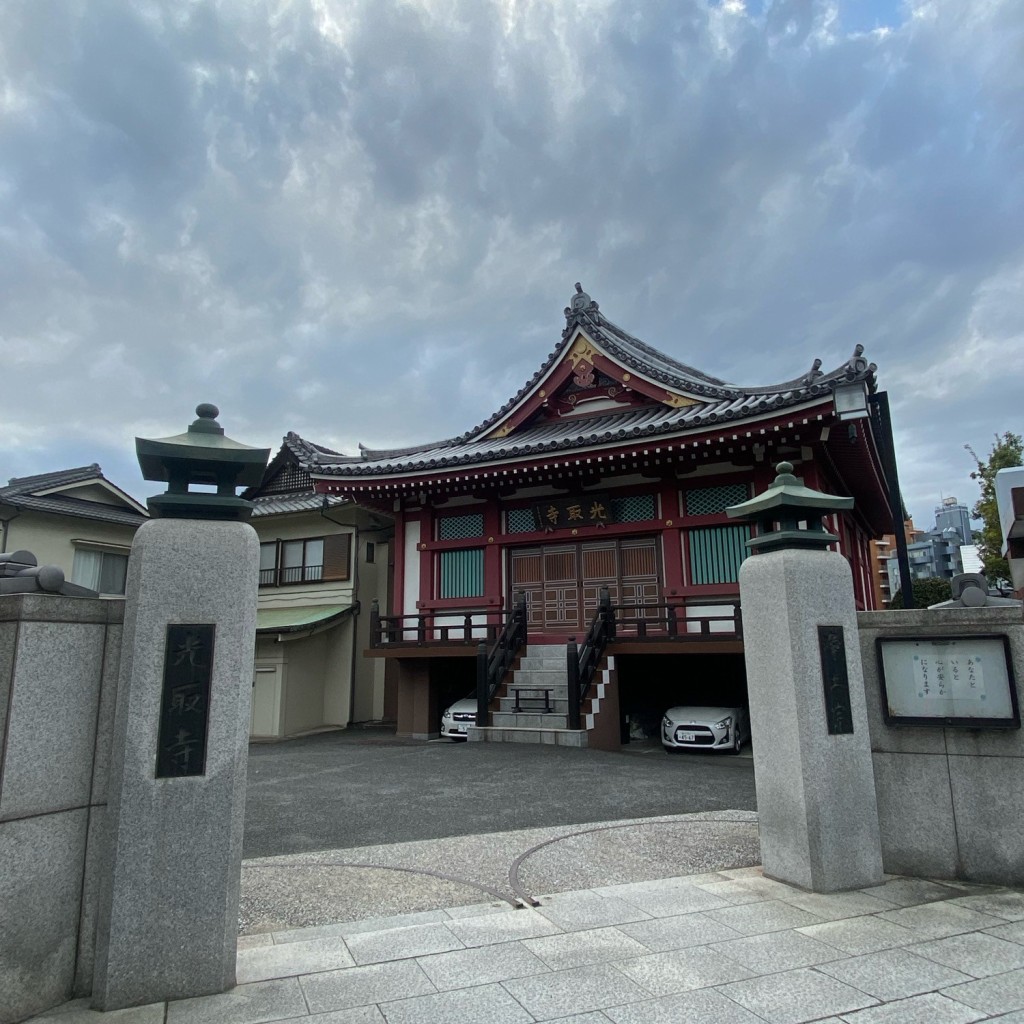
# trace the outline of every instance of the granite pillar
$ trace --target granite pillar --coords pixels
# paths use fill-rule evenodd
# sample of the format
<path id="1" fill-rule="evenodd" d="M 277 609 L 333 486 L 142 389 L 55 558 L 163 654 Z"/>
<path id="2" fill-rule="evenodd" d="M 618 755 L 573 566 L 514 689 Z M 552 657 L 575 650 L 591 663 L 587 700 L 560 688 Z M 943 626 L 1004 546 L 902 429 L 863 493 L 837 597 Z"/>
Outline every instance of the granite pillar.
<path id="1" fill-rule="evenodd" d="M 246 770 L 259 565 L 259 538 L 247 523 L 166 518 L 149 521 L 137 532 L 130 560 L 121 661 L 109 775 L 109 805 L 106 834 L 108 856 L 101 876 L 92 1006 L 104 1010 L 220 992 L 234 986 Z M 195 769 L 198 746 L 179 718 L 187 704 L 192 712 L 206 704 L 205 764 L 200 774 L 174 774 Z M 164 683 L 189 665 L 209 678 L 209 701 L 194 702 L 194 691 L 172 691 Z M 213 626 L 212 658 L 208 631 L 169 634 L 169 625 Z"/>
<path id="2" fill-rule="evenodd" d="M 750 556 L 741 566 L 740 583 L 762 860 L 765 875 L 812 891 L 831 892 L 880 884 L 882 875 L 879 829 L 851 571 L 844 557 L 831 551 L 807 548 L 785 548 Z M 823 645 L 832 649 L 823 668 Z M 846 687 L 840 678 L 845 664 Z"/>

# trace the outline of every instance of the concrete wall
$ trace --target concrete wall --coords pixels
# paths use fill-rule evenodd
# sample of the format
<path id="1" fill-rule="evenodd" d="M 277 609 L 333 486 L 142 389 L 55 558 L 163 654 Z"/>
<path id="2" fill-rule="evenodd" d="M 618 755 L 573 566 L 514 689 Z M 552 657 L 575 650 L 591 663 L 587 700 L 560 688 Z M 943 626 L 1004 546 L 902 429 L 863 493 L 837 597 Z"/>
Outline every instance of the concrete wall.
<path id="1" fill-rule="evenodd" d="M 996 607 L 992 608 L 862 612 L 858 618 L 884 867 L 890 873 L 1024 886 L 1024 733 L 1020 730 L 991 730 L 933 727 L 895 727 L 884 723 L 875 642 L 877 638 L 911 635 L 944 637 L 952 634 L 1005 633 L 1009 636 L 1019 701 L 1024 706 L 1024 622 L 1020 608 Z"/>
<path id="2" fill-rule="evenodd" d="M 123 601 L 67 598 L 44 595 L 0 595 L 0 906 L 0 1024 L 17 1021 L 90 990 L 94 949 L 99 847 L 107 799 L 107 778 L 121 639 Z"/>

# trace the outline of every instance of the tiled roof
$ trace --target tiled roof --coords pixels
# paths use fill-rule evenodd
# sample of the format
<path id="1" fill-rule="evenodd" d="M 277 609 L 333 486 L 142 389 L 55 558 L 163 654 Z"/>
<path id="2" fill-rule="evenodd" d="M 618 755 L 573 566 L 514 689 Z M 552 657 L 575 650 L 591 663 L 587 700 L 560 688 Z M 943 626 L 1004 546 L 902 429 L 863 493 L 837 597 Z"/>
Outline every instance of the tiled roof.
<path id="1" fill-rule="evenodd" d="M 312 455 L 319 454 L 343 457 L 341 453 L 306 440 L 294 432 L 288 431 L 283 440 L 283 446 L 289 449 L 301 463 L 309 460 Z"/>
<path id="2" fill-rule="evenodd" d="M 271 495 L 253 498 L 254 504 L 253 517 L 258 517 L 279 514 L 314 511 L 319 511 L 323 506 L 324 495 L 309 492 L 309 493 L 282 495 Z M 347 503 L 347 499 L 329 495 L 328 507 L 334 507 L 338 505 Z"/>
<path id="3" fill-rule="evenodd" d="M 271 461 L 259 486 L 243 491 L 243 496 L 254 502 L 253 517 L 260 517 L 281 514 L 318 511 L 323 508 L 324 496 L 315 492 L 305 465 L 318 458 L 345 458 L 342 454 L 324 446 L 313 443 L 290 431 L 284 437 L 281 449 Z M 330 495 L 328 508 L 347 503 L 348 499 Z M 286 475 L 284 485 L 280 484 L 282 473 Z M 261 494 L 261 489 L 267 489 L 271 493 Z"/>
<path id="4" fill-rule="evenodd" d="M 0 497 L 5 497 L 9 494 L 14 495 L 79 483 L 95 479 L 103 479 L 100 466 L 96 463 L 87 466 L 18 478 L 10 478 L 6 487 L 0 487 Z"/>
<path id="5" fill-rule="evenodd" d="M 828 374 L 820 371 L 820 359 L 803 376 L 777 384 L 751 387 L 729 384 L 688 367 L 628 334 L 601 314 L 596 303 L 580 290 L 567 312 L 562 344 L 551 354 L 533 377 L 510 401 L 480 425 L 457 438 L 404 448 L 375 450 L 360 446 L 359 457 L 315 455 L 305 464 L 315 476 L 371 476 L 469 465 L 550 452 L 580 449 L 695 430 L 719 423 L 757 418 L 826 398 L 840 382 L 863 380 L 873 389 L 875 365 L 863 358 L 863 347 L 858 345 L 852 357 Z M 582 329 L 610 358 L 650 380 L 692 397 L 696 404 L 674 408 L 659 404 L 592 415 L 549 420 L 522 427 L 503 437 L 487 437 L 489 431 L 527 398 L 564 355 L 578 328 Z"/>
<path id="6" fill-rule="evenodd" d="M 51 491 L 56 488 L 97 480 L 109 483 L 103 476 L 98 464 L 89 466 L 18 478 L 12 478 L 6 487 L 0 488 L 0 502 L 18 509 L 137 527 L 146 521 L 148 517 L 127 506 L 121 506 L 77 498 L 58 493 L 38 494 L 39 491 Z"/>
<path id="7" fill-rule="evenodd" d="M 53 495 L 40 496 L 26 495 L 7 496 L 0 492 L 0 504 L 7 504 L 26 511 L 34 511 L 131 526 L 139 526 L 146 522 L 148 517 L 125 507 L 104 504 L 100 502 Z"/>

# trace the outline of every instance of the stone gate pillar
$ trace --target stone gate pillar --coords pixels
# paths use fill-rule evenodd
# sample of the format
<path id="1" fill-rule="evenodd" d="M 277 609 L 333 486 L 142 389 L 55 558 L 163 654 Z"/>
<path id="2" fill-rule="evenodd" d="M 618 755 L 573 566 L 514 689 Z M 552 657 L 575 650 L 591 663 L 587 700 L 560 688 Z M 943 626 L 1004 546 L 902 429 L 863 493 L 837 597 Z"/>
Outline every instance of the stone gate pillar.
<path id="1" fill-rule="evenodd" d="M 826 548 L 837 539 L 821 527 L 822 514 L 852 508 L 853 499 L 823 494 L 804 487 L 789 463 L 781 462 L 775 484 L 763 494 L 728 510 L 728 515 L 758 522 L 758 535 L 748 542 L 755 554 L 744 561 L 739 574 L 762 861 L 765 875 L 815 892 L 830 892 L 879 884 L 882 880 L 879 829 L 851 571 L 844 557 Z"/>
<path id="2" fill-rule="evenodd" d="M 270 452 L 230 441 L 216 422 L 217 408 L 203 404 L 187 433 L 160 440 L 136 439 L 144 478 L 169 482 L 168 492 L 148 500 L 153 519 L 138 530 L 130 559 L 110 772 L 106 864 L 101 878 L 92 1006 L 104 1010 L 224 991 L 234 985 L 247 753 L 259 569 L 259 541 L 247 520 L 253 505 L 235 496 L 235 487 L 259 483 Z M 217 493 L 189 492 L 190 483 L 216 483 Z"/>

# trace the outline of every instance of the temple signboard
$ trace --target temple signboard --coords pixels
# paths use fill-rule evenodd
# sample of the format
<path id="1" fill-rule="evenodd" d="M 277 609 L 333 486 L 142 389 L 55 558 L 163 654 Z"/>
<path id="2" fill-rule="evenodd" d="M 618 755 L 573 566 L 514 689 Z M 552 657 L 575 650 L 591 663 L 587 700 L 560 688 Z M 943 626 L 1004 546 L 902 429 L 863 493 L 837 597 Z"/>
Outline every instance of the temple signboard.
<path id="1" fill-rule="evenodd" d="M 617 522 L 607 495 L 589 494 L 570 498 L 551 498 L 533 506 L 533 511 L 538 529 L 548 530 L 567 529 L 585 526 L 603 526 Z"/>
<path id="2" fill-rule="evenodd" d="M 211 624 L 169 624 L 167 630 L 160 712 L 156 778 L 199 776 L 205 774 L 207 735 L 214 648 L 215 625 Z"/>

